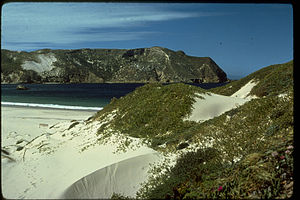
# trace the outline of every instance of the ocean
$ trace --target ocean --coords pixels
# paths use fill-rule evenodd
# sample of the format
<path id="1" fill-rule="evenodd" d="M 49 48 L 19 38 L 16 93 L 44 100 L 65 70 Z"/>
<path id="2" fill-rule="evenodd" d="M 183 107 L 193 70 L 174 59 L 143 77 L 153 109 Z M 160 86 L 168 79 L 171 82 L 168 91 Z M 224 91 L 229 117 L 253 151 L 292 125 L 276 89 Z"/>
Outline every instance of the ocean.
<path id="1" fill-rule="evenodd" d="M 22 84 L 29 88 L 28 90 L 16 90 L 17 84 L 1 84 L 1 105 L 14 106 L 38 107 L 45 108 L 67 109 L 76 110 L 100 110 L 111 101 L 113 97 L 119 98 L 133 91 L 138 87 L 145 85 L 141 83 L 102 83 L 100 84 Z M 202 88 L 207 89 L 224 85 L 227 83 L 207 83 L 203 84 L 191 84 Z"/>

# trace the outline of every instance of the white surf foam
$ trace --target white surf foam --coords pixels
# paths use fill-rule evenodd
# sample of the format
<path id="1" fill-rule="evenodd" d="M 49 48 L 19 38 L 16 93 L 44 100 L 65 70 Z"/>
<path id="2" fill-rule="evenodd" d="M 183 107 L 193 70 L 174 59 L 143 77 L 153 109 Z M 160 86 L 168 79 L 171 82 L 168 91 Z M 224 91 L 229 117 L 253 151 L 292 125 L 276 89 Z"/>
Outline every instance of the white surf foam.
<path id="1" fill-rule="evenodd" d="M 46 104 L 28 103 L 10 102 L 1 102 L 1 105 L 12 106 L 19 106 L 28 107 L 45 108 L 63 109 L 72 110 L 94 110 L 96 111 L 104 109 L 101 107 L 93 107 L 75 106 L 64 105 L 50 104 Z"/>

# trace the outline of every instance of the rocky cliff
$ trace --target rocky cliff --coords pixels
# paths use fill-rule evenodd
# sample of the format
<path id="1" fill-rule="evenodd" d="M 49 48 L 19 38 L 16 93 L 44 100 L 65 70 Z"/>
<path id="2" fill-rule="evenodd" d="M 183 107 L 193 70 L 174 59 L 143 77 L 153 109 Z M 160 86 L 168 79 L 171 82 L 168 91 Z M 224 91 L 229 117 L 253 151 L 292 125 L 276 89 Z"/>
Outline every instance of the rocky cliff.
<path id="1" fill-rule="evenodd" d="M 194 57 L 186 55 L 183 51 L 173 51 L 166 48 L 158 47 L 153 47 L 149 48 L 129 49 L 89 49 L 67 50 L 56 50 L 44 49 L 31 52 L 17 51 L 1 50 L 1 83 L 45 83 L 49 82 L 62 83 L 99 83 L 108 82 L 112 83 L 149 82 L 197 82 L 201 83 L 216 82 L 224 82 L 228 80 L 226 74 L 210 57 Z"/>

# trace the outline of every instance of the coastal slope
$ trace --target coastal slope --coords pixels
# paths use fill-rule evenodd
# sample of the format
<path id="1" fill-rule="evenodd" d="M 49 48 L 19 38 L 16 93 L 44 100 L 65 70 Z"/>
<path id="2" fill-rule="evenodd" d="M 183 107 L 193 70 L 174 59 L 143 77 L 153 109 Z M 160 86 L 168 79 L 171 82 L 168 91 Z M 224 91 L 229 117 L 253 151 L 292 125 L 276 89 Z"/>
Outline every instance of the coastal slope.
<path id="1" fill-rule="evenodd" d="M 12 199 L 28 198 L 29 199 L 43 199 L 86 198 L 110 198 L 114 192 L 121 192 L 125 195 L 134 195 L 140 187 L 139 185 L 147 178 L 148 174 L 149 164 L 161 159 L 159 155 L 152 149 L 143 144 L 137 139 L 133 139 L 116 134 L 105 143 L 100 141 L 102 136 L 97 134 L 97 130 L 101 124 L 109 122 L 111 116 L 100 122 L 88 123 L 85 118 L 78 120 L 78 118 L 69 116 L 73 120 L 67 119 L 59 123 L 49 124 L 49 127 L 37 128 L 36 121 L 26 120 L 28 124 L 32 126 L 32 130 L 39 129 L 41 134 L 35 137 L 28 138 L 23 135 L 21 131 L 16 132 L 12 135 L 2 132 L 5 136 L 3 142 L 1 165 L 2 179 L 2 193 L 5 198 Z M 66 114 L 84 116 L 84 111 L 58 111 L 53 113 L 58 118 L 63 118 Z M 139 173 L 135 180 L 132 184 L 120 185 L 120 183 L 124 183 L 129 180 L 132 173 Z M 44 109 L 33 108 L 26 111 L 26 116 L 31 116 L 38 111 L 44 111 Z M 126 151 L 122 146 L 129 139 L 132 143 Z M 101 195 L 95 186 L 101 186 L 103 189 Z M 134 171 L 128 172 L 131 170 L 130 164 L 135 163 Z M 49 123 L 53 123 L 53 116 L 49 116 Z M 22 113 L 18 113 L 20 117 L 25 117 Z M 15 108 L 10 109 L 16 113 Z M 95 179 L 95 177 L 101 177 L 102 179 Z M 3 125 L 9 122 L 3 121 Z M 10 130 L 15 130 L 12 126 Z"/>
<path id="2" fill-rule="evenodd" d="M 66 50 L 56 50 L 44 49 L 30 52 L 18 51 L 1 50 L 1 83 L 102 83 L 126 83 L 137 82 L 141 83 L 154 82 L 160 82 L 164 83 L 171 82 L 195 82 L 199 83 L 218 82 L 227 82 L 227 75 L 210 57 L 200 57 L 188 56 L 182 51 L 173 51 L 169 49 L 161 47 L 152 47 L 150 48 L 126 49 L 88 49 Z"/>
<path id="3" fill-rule="evenodd" d="M 166 85 L 155 83 L 142 86 L 125 96 L 118 99 L 114 98 L 109 104 L 85 121 L 67 121 L 51 126 L 51 134 L 44 134 L 30 141 L 14 146 L 4 146 L 5 155 L 2 159 L 2 169 L 5 175 L 2 181 L 4 196 L 8 198 L 88 198 L 90 194 L 101 195 L 95 190 L 95 185 L 104 185 L 103 178 L 108 187 L 101 192 L 103 198 L 141 198 L 145 199 L 180 198 L 289 198 L 293 193 L 293 137 L 294 133 L 293 102 L 293 61 L 266 67 L 242 79 L 214 89 L 206 90 L 191 85 L 180 83 Z M 141 178 L 136 178 L 133 185 L 126 173 L 132 173 L 130 166 L 134 164 Z M 26 174 L 21 178 L 19 174 Z"/>

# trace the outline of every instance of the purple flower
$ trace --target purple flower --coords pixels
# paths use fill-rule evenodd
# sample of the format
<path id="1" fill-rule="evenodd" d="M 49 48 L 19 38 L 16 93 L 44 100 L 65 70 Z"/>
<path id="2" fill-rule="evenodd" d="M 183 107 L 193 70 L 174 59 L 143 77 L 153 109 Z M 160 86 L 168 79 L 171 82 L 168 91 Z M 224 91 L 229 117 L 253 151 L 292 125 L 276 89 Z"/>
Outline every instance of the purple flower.
<path id="1" fill-rule="evenodd" d="M 286 157 L 282 155 L 283 156 L 280 156 L 281 161 L 282 160 Z"/>
<path id="2" fill-rule="evenodd" d="M 290 154 L 292 152 L 288 150 L 285 151 L 286 154 Z"/>
<path id="3" fill-rule="evenodd" d="M 295 148 L 291 145 L 286 148 L 289 150 Z"/>
<path id="4" fill-rule="evenodd" d="M 218 191 L 224 190 L 223 189 L 223 187 L 221 186 L 219 186 Z"/>

